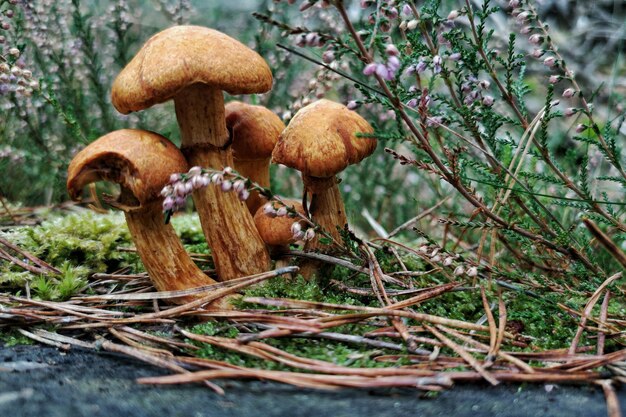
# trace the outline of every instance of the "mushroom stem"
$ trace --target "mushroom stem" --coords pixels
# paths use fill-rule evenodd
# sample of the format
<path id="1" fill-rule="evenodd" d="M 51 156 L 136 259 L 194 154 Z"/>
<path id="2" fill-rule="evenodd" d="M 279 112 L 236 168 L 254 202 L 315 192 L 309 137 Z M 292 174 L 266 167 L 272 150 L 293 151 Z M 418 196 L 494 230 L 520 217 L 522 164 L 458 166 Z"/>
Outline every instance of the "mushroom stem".
<path id="1" fill-rule="evenodd" d="M 265 188 L 270 188 L 270 171 L 269 173 L 270 158 L 259 160 L 234 160 L 234 168 L 243 176 Z M 267 199 L 261 196 L 258 191 L 251 191 L 249 197 L 246 201 L 246 204 L 251 214 L 253 214 L 263 205 L 267 202 Z"/>
<path id="2" fill-rule="evenodd" d="M 208 285 L 215 282 L 201 271 L 193 262 L 182 245 L 171 224 L 165 224 L 160 200 L 138 209 L 125 211 L 125 216 L 129 230 L 138 253 L 146 270 L 158 291 L 176 291 Z M 193 301 L 194 297 L 173 300 L 178 303 Z"/>
<path id="3" fill-rule="evenodd" d="M 268 252 L 255 227 L 252 217 L 247 208 L 235 193 L 224 192 L 215 185 L 211 184 L 207 187 L 193 192 L 193 197 L 205 236 L 211 250 L 218 276 L 223 281 L 254 274 L 269 270 L 270 260 Z M 176 113 L 181 132 L 182 143 L 181 147 L 190 165 L 195 165 L 219 170 L 227 166 L 233 166 L 232 152 L 229 146 L 224 114 L 224 105 L 222 92 L 201 84 L 193 84 L 175 96 Z"/>
<path id="4" fill-rule="evenodd" d="M 333 176 L 329 178 L 317 178 L 304 176 L 305 192 L 311 193 L 311 202 L 309 208 L 309 213 L 312 218 L 322 229 L 330 234 L 337 241 L 341 242 L 341 236 L 337 228 L 342 229 L 347 223 L 347 218 L 345 212 L 345 207 L 337 183 L 337 178 Z M 318 234 L 316 237 L 306 243 L 305 250 L 325 249 L 325 247 L 319 241 Z"/>

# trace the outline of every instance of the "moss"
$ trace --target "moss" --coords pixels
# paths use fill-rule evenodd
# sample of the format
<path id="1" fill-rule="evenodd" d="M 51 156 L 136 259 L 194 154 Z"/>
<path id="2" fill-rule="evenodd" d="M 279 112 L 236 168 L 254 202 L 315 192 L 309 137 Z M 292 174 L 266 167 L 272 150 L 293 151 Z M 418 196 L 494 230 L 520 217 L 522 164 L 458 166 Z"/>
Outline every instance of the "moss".
<path id="1" fill-rule="evenodd" d="M 12 329 L 0 329 L 0 340 L 4 345 L 4 347 L 9 347 L 19 345 L 30 345 L 35 344 L 33 340 Z"/>

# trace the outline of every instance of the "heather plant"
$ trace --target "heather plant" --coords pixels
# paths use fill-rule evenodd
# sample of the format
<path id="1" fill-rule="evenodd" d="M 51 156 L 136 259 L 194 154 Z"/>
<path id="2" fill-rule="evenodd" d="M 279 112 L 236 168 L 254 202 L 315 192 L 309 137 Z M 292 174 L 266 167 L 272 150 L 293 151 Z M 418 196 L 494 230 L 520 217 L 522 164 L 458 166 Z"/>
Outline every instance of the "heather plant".
<path id="1" fill-rule="evenodd" d="M 383 175 L 413 181 L 412 187 L 384 188 L 395 199 L 412 197 L 422 204 L 446 200 L 437 217 L 442 227 L 416 231 L 444 252 L 467 245 L 476 249 L 468 255 L 485 276 L 519 276 L 518 265 L 529 266 L 534 279 L 544 280 L 544 274 L 557 273 L 570 279 L 602 279 L 619 268 L 611 256 L 599 255 L 580 219 L 584 217 L 607 228 L 618 245 L 625 240 L 623 189 L 626 184 L 620 141 L 624 112 L 606 102 L 610 91 L 584 90 L 531 2 L 511 1 L 501 6 L 488 0 L 477 6 L 467 0 L 448 8 L 440 1 L 413 2 L 375 1 L 306 1 L 297 5 L 279 1 L 281 9 L 297 9 L 300 13 L 294 22 L 281 21 L 276 14 L 256 15 L 262 21 L 292 37 L 290 49 L 306 56 L 343 78 L 347 105 L 379 115 L 375 136 L 381 140 L 386 157 L 397 161 Z M 493 21 L 504 16 L 510 21 L 511 33 L 496 32 Z M 367 201 L 379 202 L 382 198 L 361 190 L 358 194 Z M 601 103 L 602 111 L 597 110 L 594 102 Z M 391 120 L 381 120 L 381 115 L 389 115 Z"/>

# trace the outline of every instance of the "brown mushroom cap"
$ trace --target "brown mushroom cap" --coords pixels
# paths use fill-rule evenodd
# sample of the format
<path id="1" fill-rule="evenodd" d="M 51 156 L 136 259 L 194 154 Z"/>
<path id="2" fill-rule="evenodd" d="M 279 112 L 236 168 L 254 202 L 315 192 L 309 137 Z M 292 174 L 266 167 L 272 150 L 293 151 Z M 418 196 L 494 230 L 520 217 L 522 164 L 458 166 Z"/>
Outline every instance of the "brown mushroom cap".
<path id="1" fill-rule="evenodd" d="M 307 176 L 323 178 L 331 177 L 342 171 L 349 165 L 357 163 L 373 153 L 377 144 L 376 140 L 372 138 L 357 137 L 356 133 L 373 133 L 373 129 L 368 122 L 355 112 L 350 110 L 344 105 L 323 99 L 311 104 L 299 110 L 282 133 L 272 155 L 273 163 L 279 163 L 298 170 Z"/>
<path id="2" fill-rule="evenodd" d="M 202 83 L 231 94 L 240 94 L 263 93 L 272 88 L 272 75 L 268 66 L 261 56 L 243 44 L 220 32 L 200 26 L 174 26 L 151 37 L 114 81 L 112 91 L 112 102 L 118 111 L 125 114 L 145 109 L 173 98 L 180 91 L 191 84 Z"/>
<path id="3" fill-rule="evenodd" d="M 263 106 L 251 105 L 238 101 L 233 101 L 226 104 L 225 109 L 226 119 L 226 123 L 232 142 L 232 148 L 234 152 L 234 158 L 238 160 L 253 160 L 270 158 L 278 140 L 280 133 L 285 129 L 285 125 L 279 117 L 271 111 Z"/>
<path id="4" fill-rule="evenodd" d="M 76 200 L 80 198 L 81 192 L 85 185 L 102 180 L 116 182 L 131 191 L 142 207 L 155 199 L 160 198 L 161 189 L 167 184 L 172 173 L 183 172 L 187 171 L 188 165 L 183 155 L 174 144 L 164 137 L 153 132 L 131 129 L 125 129 L 112 132 L 98 139 L 79 152 L 70 163 L 68 170 L 67 189 L 72 199 Z"/>
<path id="5" fill-rule="evenodd" d="M 265 204 L 257 210 L 254 216 L 255 224 L 263 241 L 270 246 L 280 246 L 287 245 L 294 242 L 293 235 L 291 228 L 292 224 L 298 220 L 287 216 L 277 217 L 271 217 L 264 212 Z M 295 207 L 297 212 L 304 214 L 304 210 L 301 203 L 296 200 L 283 200 L 287 205 Z"/>

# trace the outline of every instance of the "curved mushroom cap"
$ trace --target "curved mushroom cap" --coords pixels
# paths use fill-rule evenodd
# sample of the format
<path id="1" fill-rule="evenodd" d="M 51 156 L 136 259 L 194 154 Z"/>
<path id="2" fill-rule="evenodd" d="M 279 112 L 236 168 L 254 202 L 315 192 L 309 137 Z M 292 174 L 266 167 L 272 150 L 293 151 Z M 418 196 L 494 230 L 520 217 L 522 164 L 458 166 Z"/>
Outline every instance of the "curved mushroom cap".
<path id="1" fill-rule="evenodd" d="M 342 171 L 349 165 L 357 163 L 373 153 L 378 142 L 373 138 L 356 137 L 357 133 L 373 133 L 373 129 L 368 122 L 355 112 L 341 104 L 323 99 L 311 104 L 299 110 L 282 133 L 272 155 L 273 163 L 279 163 L 298 170 L 307 176 L 323 178 L 331 177 Z"/>
<path id="2" fill-rule="evenodd" d="M 232 147 L 235 160 L 254 160 L 270 158 L 273 150 L 278 140 L 280 133 L 285 129 L 285 125 L 279 117 L 268 109 L 262 106 L 251 105 L 238 101 L 232 101 L 225 105 L 226 125 L 232 141 Z"/>
<path id="3" fill-rule="evenodd" d="M 291 228 L 292 225 L 297 219 L 287 216 L 275 217 L 268 216 L 264 211 L 266 205 L 262 205 L 256 212 L 254 216 L 254 221 L 261 237 L 266 244 L 270 246 L 281 246 L 290 244 L 295 242 Z M 288 206 L 293 206 L 297 212 L 304 214 L 304 210 L 301 203 L 296 200 L 284 200 Z"/>
<path id="4" fill-rule="evenodd" d="M 161 189 L 167 184 L 172 173 L 185 172 L 188 167 L 186 160 L 176 146 L 163 136 L 144 130 L 125 129 L 112 132 L 98 139 L 79 152 L 73 159 L 68 168 L 67 188 L 71 198 L 75 200 L 79 200 L 83 187 L 90 183 L 103 180 L 117 183 L 131 191 L 141 206 L 146 204 L 155 199 L 160 198 Z"/>
<path id="5" fill-rule="evenodd" d="M 203 83 L 232 94 L 240 94 L 263 93 L 272 88 L 272 74 L 267 64 L 260 55 L 236 40 L 220 32 L 200 26 L 174 26 L 151 37 L 114 81 L 112 91 L 112 102 L 118 111 L 125 114 L 145 109 L 173 98 L 179 91 L 192 84 Z"/>

